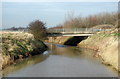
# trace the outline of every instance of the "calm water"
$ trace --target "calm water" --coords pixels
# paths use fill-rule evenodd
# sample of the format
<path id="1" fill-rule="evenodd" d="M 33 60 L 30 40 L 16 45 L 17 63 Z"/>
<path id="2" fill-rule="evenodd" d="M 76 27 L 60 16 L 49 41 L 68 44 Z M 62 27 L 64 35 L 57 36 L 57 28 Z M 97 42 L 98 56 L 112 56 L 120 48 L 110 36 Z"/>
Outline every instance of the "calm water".
<path id="1" fill-rule="evenodd" d="M 43 53 L 45 54 L 41 55 L 40 55 L 28 58 L 21 61 L 20 59 L 17 63 L 6 68 L 1 72 L 1 76 L 12 77 L 117 77 L 117 74 L 114 72 L 109 68 L 102 64 L 101 63 L 98 58 L 93 57 L 93 53 L 95 53 L 95 51 L 88 49 L 79 48 L 75 47 L 70 47 L 62 45 L 46 44 L 49 46 L 49 50 Z"/>

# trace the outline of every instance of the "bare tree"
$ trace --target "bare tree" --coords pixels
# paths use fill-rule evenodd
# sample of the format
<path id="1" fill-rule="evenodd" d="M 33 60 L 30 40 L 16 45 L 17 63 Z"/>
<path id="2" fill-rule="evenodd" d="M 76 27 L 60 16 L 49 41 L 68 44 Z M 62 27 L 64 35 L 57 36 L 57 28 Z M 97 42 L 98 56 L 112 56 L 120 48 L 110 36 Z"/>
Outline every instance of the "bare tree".
<path id="1" fill-rule="evenodd" d="M 89 28 L 93 27 L 97 25 L 108 24 L 115 25 L 118 18 L 118 14 L 116 12 L 114 13 L 101 13 L 94 15 L 90 15 L 86 17 L 79 17 L 81 16 L 77 17 L 74 17 L 72 13 L 70 17 L 70 13 L 68 16 L 68 19 L 66 19 L 62 26 L 65 28 L 79 28 L 84 27 L 82 28 L 88 27 Z"/>
<path id="2" fill-rule="evenodd" d="M 31 34 L 33 34 L 35 39 L 38 40 L 44 40 L 47 35 L 46 26 L 45 28 L 45 23 L 41 22 L 43 21 L 35 20 L 37 21 L 34 21 L 30 23 L 28 28 Z"/>

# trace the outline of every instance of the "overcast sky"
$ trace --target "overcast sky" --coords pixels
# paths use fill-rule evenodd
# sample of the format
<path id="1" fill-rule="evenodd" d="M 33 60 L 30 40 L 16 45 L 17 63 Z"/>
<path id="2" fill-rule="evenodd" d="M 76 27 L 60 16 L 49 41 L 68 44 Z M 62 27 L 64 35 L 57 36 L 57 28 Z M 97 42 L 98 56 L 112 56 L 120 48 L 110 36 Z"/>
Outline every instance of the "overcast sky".
<path id="1" fill-rule="evenodd" d="M 70 13 L 74 13 L 75 16 L 86 16 L 100 13 L 105 12 L 116 12 L 118 9 L 118 3 L 116 2 L 10 2 L 10 1 L 14 1 L 14 0 L 10 0 L 5 2 L 5 0 L 2 4 L 2 24 L 3 28 L 8 28 L 14 26 L 18 27 L 20 26 L 24 27 L 28 25 L 31 21 L 39 19 L 40 20 L 41 20 L 47 24 L 46 26 L 48 27 L 52 27 L 57 25 L 63 23 L 67 14 Z M 17 1 L 19 1 L 20 0 L 15 0 Z"/>

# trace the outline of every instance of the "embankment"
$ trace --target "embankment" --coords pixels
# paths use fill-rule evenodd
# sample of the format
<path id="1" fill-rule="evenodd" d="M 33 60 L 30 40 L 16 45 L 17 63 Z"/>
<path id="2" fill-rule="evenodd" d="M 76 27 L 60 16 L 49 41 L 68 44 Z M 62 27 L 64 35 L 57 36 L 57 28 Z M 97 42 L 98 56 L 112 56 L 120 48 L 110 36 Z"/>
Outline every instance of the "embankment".
<path id="1" fill-rule="evenodd" d="M 41 41 L 36 41 L 33 36 L 32 34 L 19 32 L 1 32 L 0 34 L 2 38 L 0 45 L 1 46 L 0 53 L 0 69 L 2 69 L 6 66 L 10 64 L 12 64 L 16 61 L 14 60 L 26 58 L 27 57 L 32 56 L 43 53 L 46 49 L 47 51 L 47 46 Z"/>
<path id="2" fill-rule="evenodd" d="M 118 63 L 119 59 L 118 59 L 120 56 L 118 53 L 119 48 L 120 49 L 118 45 L 119 45 L 120 41 L 119 43 L 119 38 L 120 38 L 118 33 L 114 31 L 112 32 L 98 33 L 90 37 L 87 38 L 89 39 L 84 40 L 78 44 L 79 47 L 83 47 L 92 49 L 97 50 L 97 53 L 95 55 L 96 57 L 100 57 L 101 58 L 103 63 L 107 65 L 111 66 L 115 69 L 119 71 L 120 71 L 119 66 L 120 68 L 120 65 Z"/>
<path id="3" fill-rule="evenodd" d="M 119 41 L 120 36 L 117 30 L 117 29 L 115 30 L 106 32 L 102 32 L 92 35 L 94 36 L 89 36 L 88 38 L 84 37 L 78 37 L 80 38 L 76 37 L 78 38 L 74 37 L 61 37 L 63 36 L 55 37 L 48 37 L 48 40 L 46 42 L 54 43 L 59 44 L 70 45 L 74 46 L 77 45 L 73 43 L 77 43 L 78 48 L 79 47 L 82 47 L 92 49 L 96 51 L 97 52 L 93 55 L 96 57 L 100 57 L 101 58 L 103 63 L 107 65 L 111 66 L 115 69 L 119 71 L 120 71 L 120 64 L 119 66 L 118 61 L 120 61 L 118 58 L 120 58 L 120 54 L 119 56 L 118 51 L 120 49 L 118 45 L 119 45 L 120 42 Z"/>

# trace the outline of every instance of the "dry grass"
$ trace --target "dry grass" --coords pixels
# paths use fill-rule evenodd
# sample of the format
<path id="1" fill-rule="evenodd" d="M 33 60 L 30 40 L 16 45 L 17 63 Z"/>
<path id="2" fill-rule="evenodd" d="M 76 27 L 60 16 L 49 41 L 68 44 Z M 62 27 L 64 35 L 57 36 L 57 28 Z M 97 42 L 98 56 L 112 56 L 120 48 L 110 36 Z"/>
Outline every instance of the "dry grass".
<path id="1" fill-rule="evenodd" d="M 101 57 L 103 61 L 103 63 L 111 65 L 111 66 L 117 70 L 119 70 L 120 72 L 120 69 L 118 69 L 118 40 L 120 37 L 119 37 L 116 35 L 108 33 L 102 34 L 104 33 L 99 33 L 97 34 L 96 34 L 83 41 L 78 44 L 79 47 L 91 47 L 93 49 L 98 49 L 97 54 L 97 55 Z"/>
<path id="2" fill-rule="evenodd" d="M 3 67 L 8 64 L 13 63 L 16 59 L 20 59 L 35 55 L 43 53 L 47 48 L 45 44 L 41 41 L 39 41 L 35 40 L 32 34 L 21 32 L 16 32 L 2 31 L 4 32 L 0 32 L 0 34 L 2 38 L 0 45 L 1 46 L 0 55 L 0 65 L 1 63 L 0 67 L 1 69 L 1 65 Z"/>

